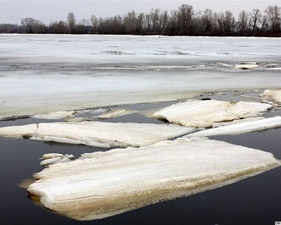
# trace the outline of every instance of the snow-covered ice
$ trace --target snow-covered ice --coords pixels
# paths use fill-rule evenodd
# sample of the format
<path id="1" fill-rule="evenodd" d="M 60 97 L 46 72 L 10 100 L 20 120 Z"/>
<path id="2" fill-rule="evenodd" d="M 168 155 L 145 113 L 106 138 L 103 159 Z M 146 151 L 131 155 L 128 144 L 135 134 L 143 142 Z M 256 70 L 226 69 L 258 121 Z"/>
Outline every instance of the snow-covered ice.
<path id="1" fill-rule="evenodd" d="M 205 137 L 209 136 L 228 135 L 234 135 L 252 132 L 261 131 L 270 129 L 279 128 L 281 127 L 281 118 L 280 116 L 276 116 L 276 117 L 260 119 L 259 120 L 242 122 L 240 123 L 223 126 L 196 132 L 189 135 L 187 136 L 192 137 Z"/>
<path id="2" fill-rule="evenodd" d="M 280 51 L 281 45 L 279 39 L 257 38 L 180 37 L 124 36 L 82 35 L 12 35 L 0 34 L 0 50 L 1 54 L 0 65 L 0 120 L 18 117 L 61 111 L 96 108 L 110 106 L 175 100 L 193 97 L 199 93 L 212 91 L 281 88 L 281 76 L 276 76 L 280 72 L 264 70 L 263 66 L 280 67 Z M 256 62 L 259 66 L 254 72 L 235 69 L 235 65 L 245 64 L 250 62 Z M 117 52 L 121 54 L 113 54 Z"/>
<path id="3" fill-rule="evenodd" d="M 153 117 L 166 120 L 172 123 L 184 126 L 201 128 L 212 127 L 213 123 L 229 121 L 251 117 L 255 116 L 262 112 L 264 112 L 272 107 L 271 105 L 262 103 L 254 102 L 246 102 L 242 101 L 234 103 L 232 102 L 213 100 L 208 100 L 204 101 L 198 100 L 191 100 L 179 103 L 172 105 L 152 114 Z"/>
<path id="4" fill-rule="evenodd" d="M 174 125 L 139 123 L 119 123 L 97 122 L 59 122 L 57 123 L 43 123 L 18 126 L 4 127 L 0 128 L 0 136 L 19 138 L 28 138 L 32 140 L 45 141 L 49 141 L 72 144 L 81 144 L 106 148 L 115 147 L 122 147 L 133 146 L 137 147 L 145 145 L 149 145 L 157 142 L 181 136 L 193 132 L 194 128 L 187 128 Z"/>
<path id="5" fill-rule="evenodd" d="M 138 208 L 159 202 L 193 194 L 226 185 L 280 166 L 280 162 L 269 153 L 258 150 L 203 138 L 180 138 L 173 141 L 167 141 L 139 148 L 116 149 L 106 152 L 100 152 L 84 154 L 81 158 L 67 163 L 54 164 L 35 175 L 36 181 L 28 187 L 28 191 L 33 197 L 38 199 L 45 207 L 65 216 L 78 220 L 92 220 L 107 217 Z"/>

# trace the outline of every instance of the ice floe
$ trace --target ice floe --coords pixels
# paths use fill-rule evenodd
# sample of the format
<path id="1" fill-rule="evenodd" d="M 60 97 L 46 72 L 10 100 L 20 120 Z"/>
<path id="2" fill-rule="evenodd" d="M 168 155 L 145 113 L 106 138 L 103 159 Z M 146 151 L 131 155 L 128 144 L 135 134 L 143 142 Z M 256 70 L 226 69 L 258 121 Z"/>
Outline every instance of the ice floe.
<path id="1" fill-rule="evenodd" d="M 34 175 L 36 181 L 28 187 L 28 191 L 33 199 L 39 200 L 45 207 L 58 213 L 77 220 L 93 220 L 107 217 L 163 201 L 190 195 L 220 187 L 280 166 L 280 162 L 274 158 L 272 154 L 258 150 L 235 145 L 219 141 L 209 140 L 205 138 L 184 138 L 161 142 L 154 145 L 136 148 L 117 149 L 105 152 L 88 153 L 76 160 L 66 163 L 54 164 Z"/>
<path id="2" fill-rule="evenodd" d="M 202 101 L 198 100 L 189 100 L 189 101 L 178 103 L 171 106 L 165 108 L 153 114 L 151 116 L 160 119 L 164 119 L 172 123 L 173 123 L 189 127 L 196 127 L 201 128 L 212 127 L 213 123 L 218 122 L 230 121 L 255 116 L 273 107 L 269 104 L 254 102 L 246 102 L 242 101 L 235 103 L 225 101 L 211 100 Z"/>
<path id="3" fill-rule="evenodd" d="M 54 123 L 43 123 L 18 126 L 4 127 L 0 128 L 0 136 L 20 138 L 28 138 L 32 140 L 45 141 L 49 141 L 72 144 L 81 144 L 106 148 L 113 147 L 122 147 L 133 146 L 137 147 L 145 145 L 149 145 L 157 142 L 181 136 L 193 132 L 195 128 L 187 128 L 174 125 L 139 123 L 117 123 L 97 122 L 93 121 L 91 122 L 74 122 L 66 123 L 62 122 Z"/>
<path id="4" fill-rule="evenodd" d="M 251 69 L 255 69 L 259 67 L 258 63 L 256 62 L 250 62 L 246 63 L 247 62 L 243 63 L 237 64 L 236 63 L 235 68 L 245 70 Z"/>
<path id="5" fill-rule="evenodd" d="M 276 102 L 281 103 L 281 90 L 266 90 L 262 93 L 262 97 L 268 100 L 271 100 L 272 102 L 272 100 Z"/>
<path id="6" fill-rule="evenodd" d="M 241 123 L 233 124 L 205 130 L 193 133 L 187 136 L 194 137 L 215 136 L 222 135 L 235 135 L 240 134 L 257 131 L 261 131 L 269 129 L 280 128 L 281 126 L 281 118 L 280 116 L 276 116 L 276 117 L 260 119 L 259 120 L 242 122 Z"/>

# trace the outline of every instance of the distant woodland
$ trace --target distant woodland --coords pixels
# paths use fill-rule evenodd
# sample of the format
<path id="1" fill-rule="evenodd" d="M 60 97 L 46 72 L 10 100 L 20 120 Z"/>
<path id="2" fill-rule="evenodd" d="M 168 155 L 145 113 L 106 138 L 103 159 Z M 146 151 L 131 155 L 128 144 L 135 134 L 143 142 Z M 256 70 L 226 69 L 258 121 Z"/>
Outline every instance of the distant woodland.
<path id="1" fill-rule="evenodd" d="M 158 9 L 153 9 L 148 13 L 138 13 L 132 11 L 123 16 L 119 15 L 105 18 L 98 18 L 94 15 L 87 19 L 77 22 L 74 13 L 70 12 L 67 16 L 66 21 L 61 21 L 53 22 L 47 25 L 36 19 L 32 18 L 22 18 L 21 25 L 7 24 L 0 24 L 0 33 L 36 33 L 71 34 L 120 34 L 143 35 L 167 35 L 211 36 L 260 36 L 281 37 L 281 8 L 277 6 L 269 6 L 264 10 L 254 9 L 250 12 L 243 10 L 235 17 L 232 12 L 228 11 L 217 13 L 207 9 L 202 12 L 195 12 L 191 5 L 183 4 L 178 9 L 169 12 Z"/>

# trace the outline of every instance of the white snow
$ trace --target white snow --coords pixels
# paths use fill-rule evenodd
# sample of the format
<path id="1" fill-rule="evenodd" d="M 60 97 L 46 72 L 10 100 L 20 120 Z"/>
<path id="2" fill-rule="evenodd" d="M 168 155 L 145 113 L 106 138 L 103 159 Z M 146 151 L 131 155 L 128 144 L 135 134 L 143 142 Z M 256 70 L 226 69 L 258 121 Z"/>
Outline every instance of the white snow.
<path id="1" fill-rule="evenodd" d="M 170 139 L 190 133 L 195 130 L 192 128 L 187 128 L 174 125 L 139 123 L 118 123 L 96 122 L 72 122 L 66 123 L 60 122 L 62 123 L 42 123 L 19 126 L 5 127 L 0 128 L 0 136 L 20 138 L 24 137 L 40 141 L 50 141 L 73 144 L 81 144 L 106 148 L 113 147 L 122 147 L 133 146 L 137 147 L 145 145 L 149 145 L 164 140 Z"/>
<path id="2" fill-rule="evenodd" d="M 280 116 L 276 116 L 276 117 L 260 119 L 261 120 L 242 122 L 237 124 L 233 124 L 206 130 L 201 131 L 190 134 L 189 137 L 205 137 L 209 136 L 228 135 L 235 135 L 240 134 L 257 131 L 261 131 L 269 129 L 280 128 L 281 126 L 281 118 Z"/>
<path id="3" fill-rule="evenodd" d="M 84 154 L 81 158 L 67 163 L 54 164 L 35 175 L 36 181 L 28 187 L 28 191 L 39 200 L 46 207 L 58 213 L 77 220 L 93 220 L 111 216 L 159 202 L 190 195 L 225 185 L 264 172 L 280 165 L 280 162 L 269 153 L 258 150 L 203 138 L 180 138 L 173 141 L 167 141 L 144 147 L 138 148 L 117 149 L 106 152 L 100 152 Z"/>
<path id="4" fill-rule="evenodd" d="M 168 120 L 169 122 L 189 127 L 196 127 L 200 128 L 211 127 L 214 123 L 234 120 L 256 116 L 260 113 L 272 108 L 272 106 L 268 104 L 261 103 L 255 102 L 246 102 L 242 101 L 235 103 L 225 101 L 211 100 L 204 101 L 196 100 L 189 100 L 189 101 L 178 103 L 171 106 L 165 108 L 151 115 L 156 118 Z"/>

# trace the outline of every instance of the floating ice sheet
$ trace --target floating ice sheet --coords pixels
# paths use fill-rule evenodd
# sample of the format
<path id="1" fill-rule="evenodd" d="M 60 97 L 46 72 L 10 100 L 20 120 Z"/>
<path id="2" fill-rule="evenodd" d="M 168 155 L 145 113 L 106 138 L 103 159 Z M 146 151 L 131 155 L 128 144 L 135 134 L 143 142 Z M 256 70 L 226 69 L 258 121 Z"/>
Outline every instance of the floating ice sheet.
<path id="1" fill-rule="evenodd" d="M 210 140 L 204 138 L 180 138 L 173 141 L 165 141 L 149 146 L 138 148 L 117 149 L 106 152 L 86 153 L 80 158 L 71 162 L 55 164 L 35 175 L 36 181 L 27 188 L 33 199 L 39 200 L 45 207 L 65 216 L 78 220 L 93 220 L 107 217 L 128 211 L 159 202 L 193 194 L 232 183 L 244 178 L 258 174 L 281 165 L 270 153 L 218 141 Z"/>
<path id="2" fill-rule="evenodd" d="M 72 144 L 82 144 L 90 146 L 94 146 L 107 148 L 112 147 L 122 147 L 133 146 L 137 147 L 145 145 L 149 145 L 157 142 L 173 138 L 187 134 L 195 130 L 192 128 L 187 128 L 174 125 L 139 123 L 118 123 L 96 122 L 71 122 L 69 123 L 43 123 L 18 126 L 6 127 L 0 128 L 0 135 L 3 136 L 21 138 L 28 138 L 34 140 L 45 141 L 49 141 Z"/>
<path id="3" fill-rule="evenodd" d="M 261 131 L 269 129 L 280 128 L 281 126 L 281 118 L 280 116 L 276 116 L 276 117 L 260 119 L 261 120 L 243 122 L 241 123 L 228 125 L 211 129 L 209 129 L 190 134 L 190 135 L 187 136 L 196 137 L 205 137 L 209 136 L 228 135 L 234 135 L 246 133 L 256 131 Z"/>
<path id="4" fill-rule="evenodd" d="M 255 102 L 244 102 L 242 101 L 235 103 L 224 101 L 210 100 L 204 101 L 192 100 L 172 105 L 157 112 L 152 115 L 155 118 L 168 120 L 169 122 L 189 127 L 211 127 L 215 122 L 219 122 L 230 121 L 238 119 L 252 117 L 273 107 L 268 104 L 259 103 Z"/>

